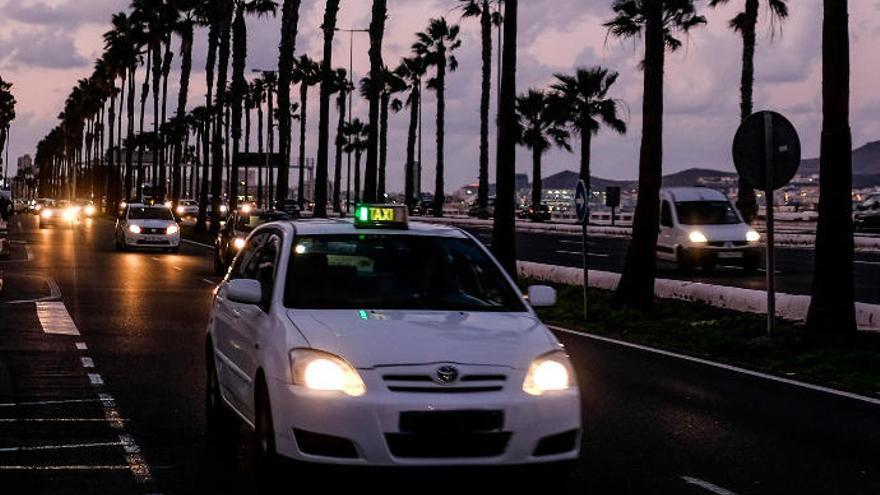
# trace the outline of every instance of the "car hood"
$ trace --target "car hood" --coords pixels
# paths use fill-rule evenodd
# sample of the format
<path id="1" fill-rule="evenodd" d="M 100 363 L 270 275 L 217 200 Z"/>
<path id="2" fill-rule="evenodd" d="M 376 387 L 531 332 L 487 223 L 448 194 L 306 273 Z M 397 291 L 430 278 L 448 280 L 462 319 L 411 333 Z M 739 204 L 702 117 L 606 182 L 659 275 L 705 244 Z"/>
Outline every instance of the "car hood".
<path id="1" fill-rule="evenodd" d="M 389 365 L 438 363 L 442 362 L 519 367 L 527 367 L 532 359 L 552 349 L 556 342 L 549 332 L 537 318 L 528 313 L 459 312 L 397 310 L 369 311 L 347 310 L 288 310 L 288 317 L 306 339 L 311 347 L 341 356 L 358 368 L 367 368 Z"/>
<path id="2" fill-rule="evenodd" d="M 741 241 L 745 241 L 747 232 L 753 229 L 742 222 L 741 224 L 711 225 L 681 225 L 686 232 L 699 231 L 703 233 L 707 238 L 709 242 Z"/>
<path id="3" fill-rule="evenodd" d="M 150 228 L 166 228 L 172 225 L 176 225 L 175 221 L 167 220 L 143 219 L 129 219 L 128 222 L 129 225 L 137 225 L 141 227 Z"/>

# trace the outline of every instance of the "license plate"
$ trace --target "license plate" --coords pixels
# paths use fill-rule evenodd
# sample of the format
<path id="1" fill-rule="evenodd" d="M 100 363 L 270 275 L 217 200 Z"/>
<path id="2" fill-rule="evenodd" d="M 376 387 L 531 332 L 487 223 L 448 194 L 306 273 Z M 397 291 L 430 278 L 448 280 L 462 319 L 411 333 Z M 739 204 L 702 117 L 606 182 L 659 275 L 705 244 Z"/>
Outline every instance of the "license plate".
<path id="1" fill-rule="evenodd" d="M 163 240 L 162 236 L 152 235 L 146 235 L 143 239 L 149 242 L 157 242 Z"/>
<path id="2" fill-rule="evenodd" d="M 718 258 L 721 259 L 736 259 L 744 257 L 742 252 L 722 252 L 718 254 Z"/>

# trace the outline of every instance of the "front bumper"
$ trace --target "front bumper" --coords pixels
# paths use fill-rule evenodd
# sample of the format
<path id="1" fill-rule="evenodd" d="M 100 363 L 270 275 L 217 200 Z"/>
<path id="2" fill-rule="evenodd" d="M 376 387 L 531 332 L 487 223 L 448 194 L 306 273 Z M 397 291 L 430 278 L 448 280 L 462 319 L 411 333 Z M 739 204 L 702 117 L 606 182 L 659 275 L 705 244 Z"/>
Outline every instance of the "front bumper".
<path id="1" fill-rule="evenodd" d="M 178 247 L 180 244 L 180 237 L 179 233 L 170 235 L 164 234 L 135 234 L 130 232 L 125 232 L 125 243 L 130 246 L 169 248 Z"/>
<path id="2" fill-rule="evenodd" d="M 753 244 L 742 246 L 725 245 L 719 246 L 694 246 L 682 248 L 682 255 L 686 257 L 689 261 L 700 264 L 725 262 L 736 263 L 740 263 L 749 260 L 753 260 L 761 256 L 762 250 L 760 246 Z"/>
<path id="3" fill-rule="evenodd" d="M 522 376 L 512 377 L 504 390 L 484 393 L 418 393 L 390 392 L 380 381 L 373 383 L 365 376 L 368 393 L 361 397 L 350 397 L 343 394 L 318 392 L 291 385 L 287 381 L 271 380 L 270 394 L 278 454 L 299 460 L 318 463 L 375 466 L 519 465 L 553 463 L 577 459 L 579 455 L 581 431 L 580 400 L 577 388 L 539 397 L 531 396 L 521 391 Z M 503 419 L 500 428 L 432 431 L 420 427 L 414 431 L 405 419 L 429 413 L 428 420 L 447 413 L 460 422 L 459 417 L 500 415 Z"/>

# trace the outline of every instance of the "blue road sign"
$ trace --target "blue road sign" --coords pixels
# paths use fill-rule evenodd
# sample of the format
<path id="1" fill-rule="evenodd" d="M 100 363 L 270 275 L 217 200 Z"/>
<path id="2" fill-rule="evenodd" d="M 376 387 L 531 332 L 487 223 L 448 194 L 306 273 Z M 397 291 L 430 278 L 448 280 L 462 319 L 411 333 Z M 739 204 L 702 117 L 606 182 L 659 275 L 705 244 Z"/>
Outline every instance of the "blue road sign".
<path id="1" fill-rule="evenodd" d="M 587 188 L 585 183 L 582 179 L 577 186 L 575 198 L 575 205 L 578 221 L 580 223 L 584 223 L 587 221 L 588 211 L 588 207 Z"/>

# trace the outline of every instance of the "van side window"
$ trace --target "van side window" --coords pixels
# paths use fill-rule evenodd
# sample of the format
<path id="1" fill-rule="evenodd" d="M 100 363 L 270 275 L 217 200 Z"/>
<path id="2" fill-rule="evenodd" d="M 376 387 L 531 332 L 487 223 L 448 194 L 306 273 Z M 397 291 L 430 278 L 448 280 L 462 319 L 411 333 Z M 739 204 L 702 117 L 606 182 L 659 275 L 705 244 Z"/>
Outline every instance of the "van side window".
<path id="1" fill-rule="evenodd" d="M 672 218 L 671 207 L 668 201 L 664 200 L 661 203 L 661 208 L 660 225 L 664 227 L 673 227 L 673 222 Z"/>

